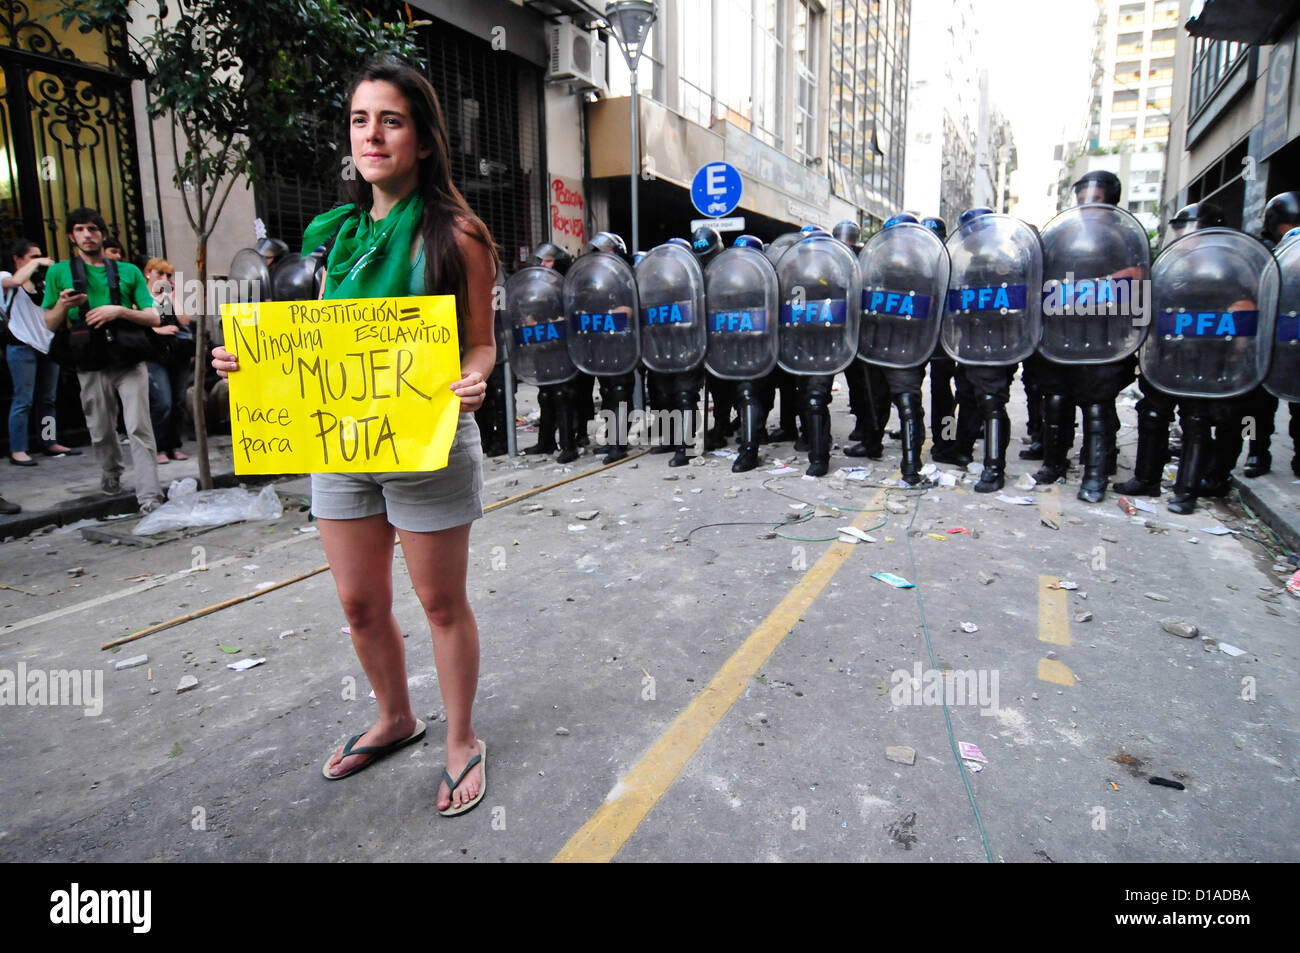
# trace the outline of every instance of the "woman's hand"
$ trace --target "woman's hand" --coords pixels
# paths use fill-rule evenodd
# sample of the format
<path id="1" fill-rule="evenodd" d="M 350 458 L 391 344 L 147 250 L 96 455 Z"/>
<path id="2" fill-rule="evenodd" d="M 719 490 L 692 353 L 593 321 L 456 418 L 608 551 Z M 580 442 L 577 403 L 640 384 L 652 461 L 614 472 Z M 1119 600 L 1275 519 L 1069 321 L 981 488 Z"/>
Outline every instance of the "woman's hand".
<path id="1" fill-rule="evenodd" d="M 213 349 L 211 364 L 221 378 L 228 378 L 229 374 L 240 369 L 234 356 L 222 346 L 218 346 Z"/>
<path id="2" fill-rule="evenodd" d="M 469 370 L 462 379 L 450 385 L 451 391 L 461 399 L 461 412 L 471 412 L 480 408 L 484 404 L 486 389 L 486 384 L 483 376 L 479 371 Z"/>

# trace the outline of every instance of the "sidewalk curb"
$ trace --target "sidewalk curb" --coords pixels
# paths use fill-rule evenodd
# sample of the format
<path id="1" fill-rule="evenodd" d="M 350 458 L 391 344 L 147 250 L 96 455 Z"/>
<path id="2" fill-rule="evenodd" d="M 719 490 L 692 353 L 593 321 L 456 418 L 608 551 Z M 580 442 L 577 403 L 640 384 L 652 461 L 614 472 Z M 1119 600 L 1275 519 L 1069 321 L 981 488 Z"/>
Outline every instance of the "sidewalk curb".
<path id="1" fill-rule="evenodd" d="M 86 519 L 98 519 L 113 515 L 138 513 L 139 505 L 133 493 L 123 493 L 112 496 L 84 497 L 66 502 L 50 509 L 22 513 L 0 518 L 0 541 L 26 536 L 46 526 L 62 526 Z M 233 471 L 213 475 L 213 488 L 231 488 L 241 484 L 258 485 L 276 481 L 287 475 L 266 475 L 238 477 Z"/>
<path id="2" fill-rule="evenodd" d="M 1243 503 L 1277 534 L 1290 552 L 1300 552 L 1300 521 L 1293 513 L 1285 512 L 1274 506 L 1270 498 L 1272 494 L 1262 494 L 1257 490 L 1255 481 L 1244 479 L 1234 473 L 1231 478 L 1233 485 L 1240 494 Z"/>

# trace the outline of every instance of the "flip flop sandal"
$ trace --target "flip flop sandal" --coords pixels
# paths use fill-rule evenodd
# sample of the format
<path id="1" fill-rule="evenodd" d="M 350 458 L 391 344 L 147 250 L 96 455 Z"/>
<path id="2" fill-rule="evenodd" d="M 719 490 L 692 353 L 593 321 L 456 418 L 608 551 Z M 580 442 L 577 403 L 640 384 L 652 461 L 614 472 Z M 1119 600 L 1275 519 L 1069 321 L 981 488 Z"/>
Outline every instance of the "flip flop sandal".
<path id="1" fill-rule="evenodd" d="M 479 738 L 480 754 L 471 759 L 459 777 L 453 780 L 445 768 L 442 776 L 449 787 L 449 795 L 453 794 L 472 768 L 481 763 L 481 770 L 482 782 L 478 795 L 470 801 L 458 807 L 451 807 L 444 811 L 437 812 L 444 817 L 454 817 L 466 813 L 479 804 L 485 794 L 487 785 L 486 768 L 486 743 Z"/>
<path id="2" fill-rule="evenodd" d="M 369 759 L 341 774 L 330 774 L 330 768 L 334 759 L 331 753 L 322 767 L 322 774 L 328 780 L 339 780 L 350 776 L 364 769 L 389 754 L 405 746 L 420 740 L 426 732 L 426 724 L 417 717 L 417 727 L 413 733 L 407 737 L 383 746 L 373 746 L 353 747 L 364 733 L 352 736 L 344 747 L 340 762 L 352 755 L 370 755 Z"/>

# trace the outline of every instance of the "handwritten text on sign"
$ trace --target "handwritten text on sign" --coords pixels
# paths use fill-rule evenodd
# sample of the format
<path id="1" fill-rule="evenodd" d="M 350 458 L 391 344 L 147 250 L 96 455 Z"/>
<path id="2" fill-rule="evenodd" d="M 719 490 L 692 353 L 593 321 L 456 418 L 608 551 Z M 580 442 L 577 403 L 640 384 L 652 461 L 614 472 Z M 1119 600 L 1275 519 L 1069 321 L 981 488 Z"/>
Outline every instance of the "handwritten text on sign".
<path id="1" fill-rule="evenodd" d="M 222 309 L 226 346 L 239 361 L 239 370 L 230 376 L 231 418 L 235 472 L 241 474 L 278 473 L 429 471 L 445 467 L 458 422 L 459 401 L 448 387 L 461 377 L 454 296 L 414 297 L 228 305 Z"/>

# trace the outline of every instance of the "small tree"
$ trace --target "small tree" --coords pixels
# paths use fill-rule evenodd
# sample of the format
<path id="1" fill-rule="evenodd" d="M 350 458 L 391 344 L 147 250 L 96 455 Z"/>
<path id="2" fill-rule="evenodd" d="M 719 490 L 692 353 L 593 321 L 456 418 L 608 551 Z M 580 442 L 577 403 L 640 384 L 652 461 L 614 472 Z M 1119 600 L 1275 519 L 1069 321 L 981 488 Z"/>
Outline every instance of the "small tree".
<path id="1" fill-rule="evenodd" d="M 174 183 L 181 191 L 186 216 L 195 236 L 197 277 L 203 290 L 207 288 L 207 245 L 233 187 L 239 181 L 259 182 L 264 172 L 260 157 L 297 150 L 306 154 L 320 141 L 319 126 L 340 117 L 348 80 L 365 61 L 389 54 L 421 67 L 415 29 L 428 21 L 388 22 L 338 0 L 179 0 L 170 4 L 156 0 L 156 11 L 148 15 L 150 31 L 131 38 L 129 69 L 146 83 L 149 117 L 169 119 L 175 167 Z M 65 31 L 75 23 L 82 32 L 120 27 L 130 30 L 132 0 L 63 0 L 59 11 Z M 196 320 L 196 380 L 193 406 L 201 484 L 205 489 L 212 485 L 208 452 L 203 381 L 208 303 L 206 297 Z"/>

